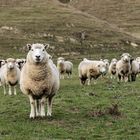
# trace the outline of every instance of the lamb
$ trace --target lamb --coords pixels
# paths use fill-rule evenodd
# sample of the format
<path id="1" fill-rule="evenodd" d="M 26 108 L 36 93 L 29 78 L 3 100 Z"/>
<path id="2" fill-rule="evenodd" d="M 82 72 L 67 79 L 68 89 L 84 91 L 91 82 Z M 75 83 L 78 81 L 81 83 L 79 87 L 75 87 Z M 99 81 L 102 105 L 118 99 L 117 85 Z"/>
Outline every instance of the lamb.
<path id="1" fill-rule="evenodd" d="M 11 89 L 13 86 L 14 90 L 14 95 L 18 94 L 16 92 L 16 86 L 19 82 L 20 78 L 20 71 L 18 67 L 16 65 L 16 60 L 12 58 L 8 58 L 5 62 L 6 62 L 5 65 L 2 66 L 0 70 L 0 75 L 1 85 L 3 85 L 4 91 L 4 95 L 6 95 L 6 86 L 9 86 L 9 95 L 12 95 L 12 89 Z"/>
<path id="2" fill-rule="evenodd" d="M 85 58 L 83 61 L 81 61 L 78 67 L 79 76 L 80 82 L 81 85 L 85 85 L 87 79 L 88 81 L 88 83 L 86 84 L 90 85 L 92 77 L 93 79 L 97 79 L 100 75 L 104 75 L 106 72 L 106 66 L 104 62 L 102 61 L 101 61 L 93 60 L 95 61 L 89 60 Z"/>
<path id="3" fill-rule="evenodd" d="M 48 105 L 47 116 L 51 116 L 52 114 L 52 100 L 55 94 L 56 95 L 57 93 L 59 88 L 60 82 L 59 77 L 59 73 L 55 65 L 50 61 L 49 56 L 46 50 L 49 46 L 48 44 L 45 45 L 37 43 L 35 44 L 27 44 L 27 47 L 29 51 L 27 55 L 26 63 L 24 65 L 21 71 L 20 88 L 23 93 L 24 94 L 28 96 L 30 101 L 31 110 L 30 114 L 30 118 L 34 118 L 38 116 L 45 117 L 45 107 L 46 97 L 48 100 Z"/>
<path id="4" fill-rule="evenodd" d="M 131 55 L 128 53 L 123 53 L 120 60 L 117 62 L 116 67 L 116 74 L 118 78 L 118 81 L 123 81 L 127 82 L 130 74 L 131 74 L 131 63 L 130 65 Z"/>
<path id="5" fill-rule="evenodd" d="M 113 78 L 115 78 L 116 72 L 116 66 L 117 60 L 118 59 L 114 58 L 110 61 L 112 62 L 110 63 L 108 72 L 110 76 L 111 80 Z"/>
<path id="6" fill-rule="evenodd" d="M 68 77 L 69 78 L 73 76 L 71 76 L 72 74 L 73 66 L 72 62 L 68 61 L 64 61 L 66 60 L 62 57 L 59 57 L 57 60 L 57 67 L 59 71 L 60 75 L 60 79 L 64 79 L 64 74 L 67 73 Z"/>

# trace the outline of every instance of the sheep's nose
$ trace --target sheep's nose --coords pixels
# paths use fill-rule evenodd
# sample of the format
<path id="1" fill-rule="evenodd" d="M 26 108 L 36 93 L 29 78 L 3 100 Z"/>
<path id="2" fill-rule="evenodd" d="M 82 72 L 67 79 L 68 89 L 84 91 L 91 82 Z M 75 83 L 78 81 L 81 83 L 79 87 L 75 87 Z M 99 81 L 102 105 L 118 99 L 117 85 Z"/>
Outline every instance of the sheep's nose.
<path id="1" fill-rule="evenodd" d="M 39 59 L 40 59 L 40 55 L 36 55 L 36 58 Z"/>

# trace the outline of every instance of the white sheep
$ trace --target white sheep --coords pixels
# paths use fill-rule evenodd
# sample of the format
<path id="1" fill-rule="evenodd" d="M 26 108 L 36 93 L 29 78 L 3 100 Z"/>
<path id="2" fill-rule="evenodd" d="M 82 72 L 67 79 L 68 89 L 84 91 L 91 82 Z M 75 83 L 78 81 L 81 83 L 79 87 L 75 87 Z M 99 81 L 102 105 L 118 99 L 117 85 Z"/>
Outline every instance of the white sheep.
<path id="1" fill-rule="evenodd" d="M 20 78 L 20 71 L 18 67 L 16 65 L 16 60 L 12 58 L 8 58 L 5 62 L 6 62 L 5 65 L 2 66 L 0 70 L 0 75 L 1 85 L 3 85 L 4 91 L 4 96 L 6 93 L 6 86 L 9 86 L 9 95 L 12 95 L 12 91 L 11 87 L 14 87 L 14 95 L 18 94 L 16 92 L 16 86 L 19 82 Z"/>
<path id="2" fill-rule="evenodd" d="M 129 81 L 136 81 L 136 77 L 138 73 L 139 75 L 140 69 L 140 65 L 138 61 L 134 59 L 132 59 L 131 62 L 131 74 L 129 78 Z"/>
<path id="3" fill-rule="evenodd" d="M 116 74 L 118 78 L 118 81 L 123 81 L 127 82 L 130 74 L 131 74 L 131 63 L 130 65 L 131 55 L 128 53 L 123 53 L 120 60 L 117 62 L 116 67 Z"/>
<path id="4" fill-rule="evenodd" d="M 27 47 L 29 51 L 27 55 L 26 63 L 24 65 L 21 71 L 20 88 L 23 93 L 29 97 L 31 107 L 30 118 L 34 118 L 37 116 L 45 117 L 45 107 L 46 97 L 48 100 L 48 105 L 47 116 L 51 116 L 52 112 L 52 100 L 54 96 L 57 92 L 58 91 L 60 82 L 59 77 L 59 73 L 55 65 L 50 61 L 48 53 L 46 51 L 49 45 L 48 44 L 46 45 L 35 43 L 37 44 L 28 44 Z"/>
<path id="5" fill-rule="evenodd" d="M 114 78 L 115 78 L 116 74 L 116 67 L 117 59 L 115 58 L 114 57 L 111 61 L 110 65 L 109 66 L 108 72 L 109 74 L 111 79 Z"/>
<path id="6" fill-rule="evenodd" d="M 88 79 L 88 83 L 87 83 L 89 86 L 92 78 L 94 79 L 97 79 L 100 75 L 104 75 L 106 72 L 106 66 L 104 62 L 102 61 L 93 60 L 95 61 L 91 60 L 89 60 L 85 58 L 82 62 L 81 61 L 78 67 L 79 77 L 81 85 L 84 85 Z"/>
<path id="7" fill-rule="evenodd" d="M 66 73 L 68 76 L 68 78 L 73 77 L 71 76 L 72 74 L 73 66 L 72 62 L 68 61 L 64 61 L 66 60 L 62 57 L 59 57 L 57 60 L 57 67 L 60 74 L 60 79 L 64 79 L 64 74 Z"/>

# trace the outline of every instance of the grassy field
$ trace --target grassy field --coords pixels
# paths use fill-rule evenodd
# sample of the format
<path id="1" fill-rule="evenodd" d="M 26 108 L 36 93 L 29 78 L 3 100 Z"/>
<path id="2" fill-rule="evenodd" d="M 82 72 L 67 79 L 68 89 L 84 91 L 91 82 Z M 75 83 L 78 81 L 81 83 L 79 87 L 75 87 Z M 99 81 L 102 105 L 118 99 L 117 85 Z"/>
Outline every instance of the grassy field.
<path id="1" fill-rule="evenodd" d="M 1 92 L 0 105 L 0 139 L 5 140 L 28 139 L 32 140 L 61 139 L 80 139 L 84 140 L 89 139 L 123 140 L 125 139 L 130 140 L 138 140 L 140 136 L 140 108 L 139 104 L 140 100 L 140 86 L 139 88 L 140 79 L 133 83 L 117 83 L 116 80 L 111 80 L 107 77 L 99 79 L 96 85 L 92 84 L 91 86 L 81 86 L 79 83 L 77 69 L 77 64 L 75 64 L 74 69 L 73 78 L 69 79 L 61 80 L 61 87 L 58 94 L 56 96 L 53 105 L 53 115 L 51 118 L 45 117 L 44 119 L 40 119 L 30 120 L 29 117 L 30 107 L 28 98 L 23 95 L 19 90 L 17 96 L 12 96 L 6 95 L 4 97 L 2 87 L 0 91 Z M 108 108 L 113 108 L 111 107 L 116 104 L 118 105 L 118 110 L 114 110 L 113 113 L 107 113 Z"/>
<path id="2" fill-rule="evenodd" d="M 105 5 L 110 7 L 108 12 L 106 13 L 104 7 L 99 14 L 100 1 L 96 1 L 98 5 L 97 9 L 94 9 L 95 17 L 91 7 L 94 3 L 91 3 L 89 11 L 83 11 L 83 2 L 76 4 L 74 9 L 71 5 L 60 4 L 57 0 L 0 0 L 0 58 L 14 57 L 15 58 L 26 57 L 26 52 L 22 48 L 28 43 L 48 43 L 56 48 L 47 50 L 53 57 L 55 64 L 56 62 L 56 57 L 63 56 L 74 63 L 74 70 L 72 79 L 61 80 L 61 86 L 59 92 L 56 96 L 53 105 L 53 116 L 50 118 L 46 117 L 33 120 L 29 120 L 30 106 L 28 98 L 21 93 L 20 89 L 18 89 L 18 96 L 4 96 L 2 87 L 0 87 L 0 140 L 44 140 L 49 139 L 53 140 L 57 139 L 88 140 L 100 140 L 140 140 L 140 92 L 140 79 L 139 77 L 135 83 L 119 83 L 115 80 L 112 80 L 107 77 L 99 78 L 95 86 L 92 81 L 91 86 L 81 86 L 79 82 L 77 68 L 80 61 L 85 57 L 92 59 L 108 58 L 109 59 L 115 57 L 119 59 L 120 55 L 124 52 L 129 52 L 135 57 L 140 55 L 140 51 L 139 46 L 134 47 L 124 42 L 128 40 L 133 42 L 140 43 L 140 41 L 132 36 L 120 31 L 117 27 L 112 26 L 111 22 L 123 28 L 123 21 L 130 21 L 131 26 L 126 26 L 124 27 L 126 31 L 131 31 L 134 29 L 139 32 L 139 26 L 133 26 L 136 20 L 138 22 L 137 18 L 139 5 L 133 5 L 133 14 L 129 13 L 128 17 L 124 9 L 121 13 L 116 12 L 116 18 L 112 19 L 113 7 L 114 3 L 104 3 Z M 60 42 L 54 38 L 49 38 L 43 35 L 48 33 L 57 36 L 64 38 L 71 38 L 76 40 L 78 42 L 74 43 L 68 41 Z M 87 37 L 81 46 L 77 34 L 85 30 Z M 1 28 L 5 26 L 12 27 L 12 30 L 5 30 Z M 122 14 L 124 12 L 124 19 L 118 24 Z M 126 10 L 131 11 L 131 6 L 130 4 Z M 85 6 L 89 6 L 90 0 L 88 0 Z M 102 20 L 109 16 L 107 22 Z M 135 20 L 130 20 L 134 14 Z M 77 55 L 72 55 L 69 51 L 74 53 Z M 66 55 L 61 55 L 64 53 L 70 53 Z M 111 16 L 107 15 L 111 12 Z M 100 15 L 102 16 L 100 20 Z"/>

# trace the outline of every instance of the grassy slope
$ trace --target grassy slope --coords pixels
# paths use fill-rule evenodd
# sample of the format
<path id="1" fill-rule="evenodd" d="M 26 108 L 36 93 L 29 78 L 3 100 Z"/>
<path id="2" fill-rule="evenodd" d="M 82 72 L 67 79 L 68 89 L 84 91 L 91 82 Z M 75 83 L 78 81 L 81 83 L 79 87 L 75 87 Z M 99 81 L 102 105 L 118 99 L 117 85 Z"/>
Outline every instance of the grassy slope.
<path id="1" fill-rule="evenodd" d="M 29 104 L 28 98 L 21 94 L 20 90 L 17 96 L 4 96 L 2 88 L 1 87 L 0 112 L 0 139 L 4 139 L 8 140 L 13 139 L 32 139 L 30 140 L 39 139 L 88 139 L 113 139 L 119 140 L 123 139 L 132 140 L 138 140 L 140 136 L 140 132 L 139 125 L 140 127 L 139 114 L 140 110 L 139 103 L 139 85 L 140 79 L 134 83 L 124 83 L 118 84 L 115 79 L 113 81 L 106 78 L 101 80 L 100 78 L 96 85 L 86 86 L 84 87 L 80 86 L 77 76 L 77 64 L 75 64 L 74 71 L 73 79 L 61 80 L 61 87 L 59 93 L 56 97 L 54 101 L 53 110 L 53 116 L 54 117 L 50 118 L 31 120 L 28 117 L 30 109 Z M 121 116 L 117 117 L 116 116 L 106 115 L 94 117 L 90 116 L 91 112 L 95 111 L 99 109 L 103 110 L 115 103 L 118 103 L 119 109 L 121 113 Z M 88 96 L 92 92 L 97 96 Z"/>
<path id="2" fill-rule="evenodd" d="M 115 24 L 119 27 L 125 29 L 126 31 L 133 32 L 140 32 L 140 26 L 139 24 L 140 20 L 139 16 L 140 12 L 140 1 L 138 0 L 103 0 L 105 1 L 99 0 L 78 0 L 76 1 L 72 1 L 72 5 L 81 10 L 91 14 L 97 17 L 98 18 L 102 19 L 111 23 Z"/>
<path id="3" fill-rule="evenodd" d="M 87 14 L 82 13 L 66 5 L 62 5 L 55 0 L 51 1 L 47 0 L 35 1 L 28 1 L 26 0 L 22 1 L 16 0 L 12 2 L 10 1 L 6 3 L 3 2 L 0 8 L 0 26 L 10 26 L 15 28 L 19 31 L 16 34 L 12 31 L 0 32 L 0 39 L 1 57 L 11 56 L 10 52 L 16 53 L 19 48 L 23 47 L 26 43 L 39 42 L 48 42 L 52 45 L 55 45 L 57 49 L 56 48 L 55 54 L 72 51 L 76 52 L 80 52 L 82 54 L 88 54 L 86 53 L 93 54 L 100 53 L 101 55 L 109 52 L 122 53 L 125 49 L 129 52 L 136 50 L 132 47 L 122 44 L 121 40 L 132 40 L 135 39 L 125 34 L 120 32 L 116 29 L 111 27 L 108 23 L 101 21 L 94 17 Z M 72 37 L 77 39 L 73 34 L 85 30 L 88 36 L 82 47 L 79 42 L 78 44 L 69 43 L 69 42 L 62 43 L 43 37 L 43 33 L 49 33 L 60 36 L 65 37 Z M 75 27 L 67 27 L 66 24 L 71 22 Z M 95 44 L 105 44 L 101 51 L 101 47 Z M 23 53 L 18 53 L 17 56 L 24 56 Z M 93 47 L 89 47 L 89 43 L 93 45 Z M 12 49 L 16 47 L 18 49 Z M 108 44 L 110 44 L 108 48 Z"/>

